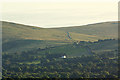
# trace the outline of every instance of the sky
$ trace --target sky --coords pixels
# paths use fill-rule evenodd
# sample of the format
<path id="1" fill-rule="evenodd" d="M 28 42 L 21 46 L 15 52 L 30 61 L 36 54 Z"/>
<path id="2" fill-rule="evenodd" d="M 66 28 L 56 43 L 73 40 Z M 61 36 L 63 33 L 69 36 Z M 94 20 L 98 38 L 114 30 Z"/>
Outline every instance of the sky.
<path id="1" fill-rule="evenodd" d="M 2 0 L 0 4 L 2 5 L 0 9 L 1 9 L 0 12 L 2 17 L 1 20 L 5 21 L 14 22 L 22 24 L 35 26 L 40 27 L 48 28 L 57 27 L 61 27 L 78 26 L 90 24 L 102 22 L 111 21 L 117 21 L 118 19 L 118 0 Z"/>

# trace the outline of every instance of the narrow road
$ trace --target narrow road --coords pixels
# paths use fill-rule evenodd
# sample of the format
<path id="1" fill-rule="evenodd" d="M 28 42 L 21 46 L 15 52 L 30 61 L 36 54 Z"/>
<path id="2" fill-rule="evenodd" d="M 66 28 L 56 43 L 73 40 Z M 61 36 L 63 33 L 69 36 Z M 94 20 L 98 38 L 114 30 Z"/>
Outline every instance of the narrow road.
<path id="1" fill-rule="evenodd" d="M 70 36 L 69 32 L 67 32 L 67 37 L 70 39 L 72 39 Z"/>

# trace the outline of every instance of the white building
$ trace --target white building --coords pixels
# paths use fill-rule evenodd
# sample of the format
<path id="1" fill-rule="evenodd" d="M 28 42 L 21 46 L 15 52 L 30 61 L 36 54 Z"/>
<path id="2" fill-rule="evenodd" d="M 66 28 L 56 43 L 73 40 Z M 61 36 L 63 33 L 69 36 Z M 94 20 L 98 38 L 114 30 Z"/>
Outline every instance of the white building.
<path id="1" fill-rule="evenodd" d="M 66 58 L 65 54 L 64 56 L 60 57 L 62 58 Z"/>

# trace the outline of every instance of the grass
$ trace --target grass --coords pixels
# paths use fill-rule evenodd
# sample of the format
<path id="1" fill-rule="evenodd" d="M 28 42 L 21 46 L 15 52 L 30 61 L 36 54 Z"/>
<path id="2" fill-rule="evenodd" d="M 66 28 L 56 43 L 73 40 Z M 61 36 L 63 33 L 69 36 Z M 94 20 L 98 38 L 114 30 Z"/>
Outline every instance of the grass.
<path id="1" fill-rule="evenodd" d="M 70 44 L 77 41 L 97 41 L 99 39 L 115 38 L 119 37 L 117 35 L 118 28 L 117 24 L 111 24 L 116 22 L 108 22 L 96 24 L 93 24 L 81 26 L 76 26 L 64 28 L 41 28 L 33 26 L 31 26 L 20 24 L 9 22 L 2 21 L 2 27 L 3 33 L 2 31 L 3 41 L 3 51 L 8 51 L 12 52 L 28 50 L 36 48 L 43 48 L 53 46 L 57 46 L 61 45 Z M 69 32 L 69 37 L 68 35 Z"/>
<path id="2" fill-rule="evenodd" d="M 70 33 L 70 37 L 74 40 L 80 40 L 78 41 L 87 40 L 92 41 L 94 40 L 106 38 L 117 38 L 117 34 L 118 34 L 117 32 L 118 28 L 117 24 L 112 24 L 112 22 L 108 22 L 99 24 L 89 25 L 75 27 L 59 28 L 40 28 L 32 26 L 28 26 L 14 23 L 6 22 L 2 22 L 3 30 L 3 42 L 4 42 L 10 38 L 10 39 L 13 38 L 14 40 L 23 39 L 40 40 L 51 40 L 64 41 L 68 40 L 68 41 L 70 40 L 67 34 L 68 31 Z"/>
<path id="3" fill-rule="evenodd" d="M 38 59 L 38 61 L 26 62 L 18 63 L 21 64 L 29 64 L 27 65 L 36 64 L 40 64 L 41 63 Z"/>
<path id="4" fill-rule="evenodd" d="M 68 43 L 58 41 L 54 41 L 40 40 L 31 40 L 27 39 L 29 40 L 20 40 L 10 41 L 6 43 L 3 44 L 3 52 L 20 52 L 34 49 L 41 48 L 42 49 L 48 47 L 58 46 L 67 44 Z"/>

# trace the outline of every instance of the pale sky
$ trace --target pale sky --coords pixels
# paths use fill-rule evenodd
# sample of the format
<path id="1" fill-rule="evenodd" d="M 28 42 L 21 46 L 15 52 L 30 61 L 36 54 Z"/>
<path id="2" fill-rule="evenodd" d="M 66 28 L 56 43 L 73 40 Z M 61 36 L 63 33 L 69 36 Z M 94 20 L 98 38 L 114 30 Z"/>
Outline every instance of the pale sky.
<path id="1" fill-rule="evenodd" d="M 54 27 L 60 27 L 77 26 L 89 24 L 102 22 L 111 21 L 117 21 L 118 19 L 118 0 L 5 0 L 1 2 L 2 6 L 2 10 L 1 11 L 2 15 L 2 19 L 3 21 L 7 21 L 19 23 L 29 25 L 41 27 L 47 28 Z"/>

